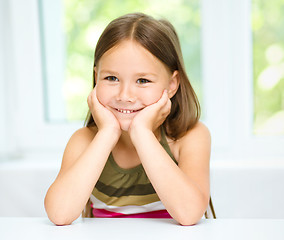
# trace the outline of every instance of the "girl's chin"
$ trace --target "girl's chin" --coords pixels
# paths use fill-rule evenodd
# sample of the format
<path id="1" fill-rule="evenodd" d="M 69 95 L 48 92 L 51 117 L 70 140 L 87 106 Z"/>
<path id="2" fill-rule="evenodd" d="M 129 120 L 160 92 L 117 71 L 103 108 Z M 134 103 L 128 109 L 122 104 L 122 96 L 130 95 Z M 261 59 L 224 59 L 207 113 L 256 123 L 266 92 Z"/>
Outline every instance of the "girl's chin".
<path id="1" fill-rule="evenodd" d="M 128 132 L 131 122 L 126 121 L 128 122 L 124 121 L 122 122 L 120 122 L 120 127 L 122 131 Z"/>

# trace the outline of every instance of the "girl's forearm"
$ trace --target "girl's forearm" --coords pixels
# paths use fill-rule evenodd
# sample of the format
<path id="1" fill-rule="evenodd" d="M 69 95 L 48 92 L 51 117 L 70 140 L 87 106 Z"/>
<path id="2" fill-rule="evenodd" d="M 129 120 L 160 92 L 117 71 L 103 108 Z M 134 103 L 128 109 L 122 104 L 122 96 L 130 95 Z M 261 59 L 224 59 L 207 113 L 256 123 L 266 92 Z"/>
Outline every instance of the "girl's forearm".
<path id="1" fill-rule="evenodd" d="M 74 164 L 67 169 L 62 173 L 60 173 L 55 181 L 51 186 L 46 194 L 45 203 L 46 211 L 51 221 L 58 225 L 63 225 L 70 224 L 79 217 L 104 167 L 110 153 L 116 143 L 116 139 L 111 134 L 111 132 L 101 132 L 99 131 L 86 149 L 74 163 Z"/>
<path id="2" fill-rule="evenodd" d="M 206 195 L 202 193 L 198 186 L 177 166 L 157 140 L 153 132 L 144 130 L 146 131 L 137 131 L 132 137 L 132 141 L 135 146 L 144 168 L 153 186 L 164 205 L 173 218 L 183 225 L 191 225 L 196 223 L 203 215 L 208 204 L 208 200 Z"/>

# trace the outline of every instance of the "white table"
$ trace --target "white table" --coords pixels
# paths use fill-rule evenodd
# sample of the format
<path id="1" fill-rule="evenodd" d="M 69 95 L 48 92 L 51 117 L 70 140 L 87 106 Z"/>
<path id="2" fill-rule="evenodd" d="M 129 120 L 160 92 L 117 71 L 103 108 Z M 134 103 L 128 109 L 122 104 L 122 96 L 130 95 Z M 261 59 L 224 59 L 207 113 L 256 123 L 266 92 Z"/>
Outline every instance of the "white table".
<path id="1" fill-rule="evenodd" d="M 120 240 L 126 240 L 130 239 L 139 240 L 158 240 L 171 239 L 169 240 L 192 239 L 197 240 L 202 239 L 207 240 L 212 239 L 221 240 L 223 239 L 230 240 L 234 239 L 241 240 L 247 239 L 252 240 L 274 239 L 272 240 L 284 240 L 284 219 L 226 219 L 208 220 L 202 219 L 197 225 L 191 226 L 180 226 L 174 220 L 168 219 L 83 219 L 76 220 L 72 225 L 66 226 L 55 226 L 46 218 L 7 218 L 2 217 L 0 220 L 0 240 L 13 239 L 21 239 L 38 240 L 45 239 L 54 240 L 58 239 L 62 240 L 67 239 L 69 240 L 74 239 L 83 240 L 87 239 Z"/>

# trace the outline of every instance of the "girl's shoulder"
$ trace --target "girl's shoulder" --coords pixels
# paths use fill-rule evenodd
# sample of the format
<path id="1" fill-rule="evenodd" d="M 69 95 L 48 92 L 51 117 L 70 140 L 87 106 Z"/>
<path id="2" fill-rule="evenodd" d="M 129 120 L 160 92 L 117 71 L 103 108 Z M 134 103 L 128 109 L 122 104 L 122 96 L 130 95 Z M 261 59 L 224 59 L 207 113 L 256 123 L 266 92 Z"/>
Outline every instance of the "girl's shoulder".
<path id="1" fill-rule="evenodd" d="M 200 121 L 196 123 L 194 127 L 187 131 L 184 136 L 174 141 L 173 140 L 169 140 L 168 142 L 171 147 L 171 149 L 173 153 L 177 160 L 181 158 L 179 157 L 182 155 L 193 153 L 195 151 L 210 151 L 211 147 L 211 137 L 210 132 L 206 125 Z"/>
<path id="2" fill-rule="evenodd" d="M 67 144 L 64 155 L 74 154 L 76 155 L 82 152 L 91 142 L 95 136 L 97 132 L 97 129 L 93 127 L 82 127 L 73 133 L 73 134 L 70 138 Z"/>
<path id="3" fill-rule="evenodd" d="M 82 153 L 89 145 L 91 143 L 97 132 L 96 128 L 90 127 L 83 127 L 74 132 L 72 136 L 70 138 L 65 148 L 62 161 L 61 172 L 70 167 Z"/>
<path id="4" fill-rule="evenodd" d="M 71 136 L 79 137 L 77 136 L 84 137 L 94 137 L 96 135 L 97 131 L 98 131 L 96 126 L 92 127 L 83 127 L 74 132 L 75 133 Z"/>
<path id="5" fill-rule="evenodd" d="M 200 121 L 198 121 L 194 126 L 194 127 L 187 131 L 185 135 L 181 138 L 181 142 L 184 141 L 186 142 L 187 141 L 191 139 L 196 140 L 202 138 L 211 138 L 210 136 L 210 132 L 206 125 Z"/>
<path id="6" fill-rule="evenodd" d="M 97 132 L 97 128 L 95 127 L 82 127 L 74 132 L 69 141 L 68 144 L 74 142 L 78 143 L 77 142 L 79 141 L 83 143 L 91 142 L 92 140 L 95 136 Z"/>

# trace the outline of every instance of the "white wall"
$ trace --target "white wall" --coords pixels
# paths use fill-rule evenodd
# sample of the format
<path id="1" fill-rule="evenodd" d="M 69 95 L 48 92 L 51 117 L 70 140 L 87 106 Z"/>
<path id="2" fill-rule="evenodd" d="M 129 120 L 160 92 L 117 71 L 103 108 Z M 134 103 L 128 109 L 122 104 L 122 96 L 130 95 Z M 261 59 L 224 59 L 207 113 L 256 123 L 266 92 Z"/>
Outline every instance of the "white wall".
<path id="1" fill-rule="evenodd" d="M 211 184 L 212 198 L 216 213 L 218 218 L 283 218 L 284 214 L 283 204 L 284 202 L 284 190 L 283 186 L 284 180 L 284 164 L 277 161 L 270 165 L 265 162 L 259 162 L 257 163 L 248 161 L 241 161 L 237 164 L 226 161 L 216 161 L 212 162 L 211 175 Z M 24 162 L 16 160 L 1 164 L 0 173 L 0 216 L 27 217 L 25 216 L 34 217 L 46 216 L 43 203 L 45 194 L 48 188 L 55 178 L 60 167 L 60 162 L 53 160 L 61 156 L 50 156 L 40 160 L 35 157 L 31 157 Z"/>
<path id="2" fill-rule="evenodd" d="M 247 160 L 241 160 L 237 163 L 234 163 L 226 161 L 215 161 L 212 167 L 211 175 L 212 183 L 211 189 L 212 193 L 212 197 L 215 206 L 217 217 L 224 218 L 284 218 L 284 212 L 283 206 L 284 200 L 284 190 L 283 186 L 284 180 L 284 166 L 283 161 L 273 161 L 272 158 L 270 164 L 259 159 L 253 161 Z"/>

